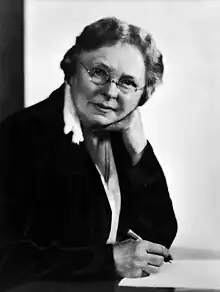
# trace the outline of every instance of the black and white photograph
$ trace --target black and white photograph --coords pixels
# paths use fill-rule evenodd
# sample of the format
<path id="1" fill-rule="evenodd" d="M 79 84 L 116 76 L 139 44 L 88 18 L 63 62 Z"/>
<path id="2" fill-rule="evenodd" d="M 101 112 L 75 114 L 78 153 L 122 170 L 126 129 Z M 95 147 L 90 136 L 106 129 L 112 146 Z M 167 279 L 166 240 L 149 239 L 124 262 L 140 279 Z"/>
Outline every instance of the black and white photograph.
<path id="1" fill-rule="evenodd" d="M 216 0 L 122 0 L 118 1 L 84 0 L 0 0 L 0 291 L 17 292 L 42 291 L 123 292 L 154 291 L 220 291 L 220 184 L 220 82 L 220 2 Z"/>

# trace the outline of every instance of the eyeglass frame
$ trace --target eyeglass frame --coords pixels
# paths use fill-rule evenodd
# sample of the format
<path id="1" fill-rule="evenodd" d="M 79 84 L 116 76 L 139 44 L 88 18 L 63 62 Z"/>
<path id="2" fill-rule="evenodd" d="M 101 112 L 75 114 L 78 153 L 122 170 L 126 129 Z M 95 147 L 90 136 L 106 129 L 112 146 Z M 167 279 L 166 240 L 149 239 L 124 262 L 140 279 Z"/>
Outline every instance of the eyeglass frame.
<path id="1" fill-rule="evenodd" d="M 121 79 L 117 80 L 112 79 L 108 72 L 106 72 L 108 76 L 108 78 L 106 82 L 102 84 L 97 83 L 92 80 L 91 75 L 90 75 L 92 70 L 87 67 L 86 65 L 81 62 L 78 63 L 83 66 L 86 70 L 88 74 L 89 80 L 93 83 L 100 86 L 104 85 L 110 82 L 111 83 L 115 83 L 115 84 L 120 91 L 121 91 L 120 89 L 120 85 L 119 84 L 120 80 Z M 143 87 L 137 88 L 139 87 L 134 88 L 134 90 L 130 91 L 132 92 L 137 92 L 139 90 L 143 90 L 145 88 L 145 84 Z M 131 92 L 129 92 L 125 93 L 127 94 Z"/>

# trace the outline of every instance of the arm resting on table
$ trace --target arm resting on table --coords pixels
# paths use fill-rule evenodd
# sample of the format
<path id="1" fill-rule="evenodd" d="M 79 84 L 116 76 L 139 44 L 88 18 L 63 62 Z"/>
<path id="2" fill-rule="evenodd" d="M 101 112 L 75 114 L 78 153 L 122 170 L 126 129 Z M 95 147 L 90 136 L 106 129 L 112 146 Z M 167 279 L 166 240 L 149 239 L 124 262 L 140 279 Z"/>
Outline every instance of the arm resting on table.
<path id="1" fill-rule="evenodd" d="M 177 233 L 177 222 L 169 192 L 165 176 L 149 142 L 148 142 L 142 154 L 142 157 L 136 165 L 128 167 L 128 178 L 136 192 L 133 203 L 133 207 L 135 207 L 137 220 L 133 221 L 134 225 L 129 227 L 132 228 L 144 239 L 161 244 L 169 248 L 171 245 Z"/>

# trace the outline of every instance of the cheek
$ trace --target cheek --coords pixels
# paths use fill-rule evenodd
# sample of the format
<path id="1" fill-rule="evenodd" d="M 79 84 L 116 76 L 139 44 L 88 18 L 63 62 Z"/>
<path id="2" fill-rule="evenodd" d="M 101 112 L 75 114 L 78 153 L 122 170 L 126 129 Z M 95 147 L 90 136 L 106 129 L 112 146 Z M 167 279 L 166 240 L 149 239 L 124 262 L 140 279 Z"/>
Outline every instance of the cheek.
<path id="1" fill-rule="evenodd" d="M 79 85 L 76 91 L 75 89 L 72 93 L 73 98 L 74 96 L 75 104 L 76 106 L 82 108 L 86 109 L 85 108 L 88 104 L 88 102 L 92 101 L 94 94 L 94 90 L 92 88 L 83 86 L 84 87 L 79 87 Z"/>
<path id="2" fill-rule="evenodd" d="M 121 111 L 125 113 L 126 114 L 127 114 L 133 110 L 137 107 L 139 103 L 140 97 L 136 98 L 138 97 L 131 97 L 129 98 L 125 98 L 121 99 L 120 103 L 120 107 Z"/>
<path id="3" fill-rule="evenodd" d="M 94 93 L 94 91 L 92 87 L 90 86 L 81 86 L 83 87 L 79 88 L 79 94 L 81 97 L 81 98 L 84 102 L 92 100 Z"/>

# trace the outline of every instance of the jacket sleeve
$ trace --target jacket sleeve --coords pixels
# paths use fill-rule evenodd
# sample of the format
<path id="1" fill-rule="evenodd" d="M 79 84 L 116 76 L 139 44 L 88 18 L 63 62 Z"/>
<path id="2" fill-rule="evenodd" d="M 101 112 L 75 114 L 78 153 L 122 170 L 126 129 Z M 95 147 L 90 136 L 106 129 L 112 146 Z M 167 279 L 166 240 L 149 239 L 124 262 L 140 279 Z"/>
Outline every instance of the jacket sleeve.
<path id="1" fill-rule="evenodd" d="M 121 235 L 122 239 L 127 238 L 126 234 L 128 229 L 132 229 L 144 239 L 150 241 L 166 246 L 168 248 L 170 247 L 177 233 L 177 223 L 165 176 L 160 164 L 156 157 L 149 141 L 145 141 L 147 142 L 139 161 L 134 167 L 132 164 L 131 158 L 127 151 L 119 134 L 113 136 L 114 150 L 114 154 L 117 159 L 118 165 L 117 165 L 122 194 L 122 198 L 124 201 L 124 208 L 122 208 L 122 212 L 124 211 L 127 222 L 123 221 L 123 231 Z M 122 193 L 127 193 L 126 198 Z"/>
<path id="2" fill-rule="evenodd" d="M 149 142 L 148 142 L 143 152 L 142 158 L 140 160 L 134 167 L 130 166 L 128 170 L 129 179 L 135 191 L 135 195 L 133 199 L 133 206 L 135 206 L 137 220 L 134 221 L 134 226 L 133 227 L 144 239 L 161 244 L 169 248 L 171 245 L 177 233 L 177 221 L 175 215 L 166 180 L 164 173 L 157 159 Z"/>
<path id="3" fill-rule="evenodd" d="M 14 189 L 19 190 L 19 186 L 21 173 L 19 171 L 23 159 L 19 159 L 20 152 L 24 141 L 19 141 L 16 123 L 14 123 L 11 118 L 0 125 L 0 166 L 1 170 L 0 181 L 0 281 L 28 277 L 51 277 L 54 279 L 78 279 L 111 278 L 117 278 L 115 270 L 113 255 L 113 246 L 109 244 L 104 243 L 98 246 L 86 246 L 82 247 L 65 249 L 55 245 L 44 248 L 38 246 L 33 242 L 25 238 L 25 233 L 28 223 L 28 213 L 26 212 L 32 203 L 32 198 L 28 201 L 24 194 L 18 191 L 13 192 Z M 27 157 L 31 155 L 31 151 L 26 153 Z M 27 184 L 32 182 L 26 181 Z M 21 214 L 19 216 L 13 214 Z"/>

